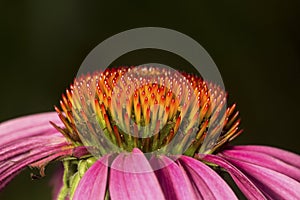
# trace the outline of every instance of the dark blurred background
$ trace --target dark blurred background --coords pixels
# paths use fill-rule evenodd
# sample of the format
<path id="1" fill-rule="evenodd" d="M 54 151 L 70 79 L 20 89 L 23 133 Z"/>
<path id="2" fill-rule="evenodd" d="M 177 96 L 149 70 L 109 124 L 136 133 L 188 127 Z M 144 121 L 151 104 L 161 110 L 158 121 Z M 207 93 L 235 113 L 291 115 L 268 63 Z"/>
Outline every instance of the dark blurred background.
<path id="1" fill-rule="evenodd" d="M 85 57 L 94 47 L 108 37 L 125 30 L 138 27 L 150 26 L 165 27 L 179 31 L 191 37 L 197 41 L 210 53 L 221 73 L 230 98 L 229 102 L 236 102 L 241 113 L 242 121 L 242 128 L 246 131 L 234 142 L 240 144 L 259 144 L 275 146 L 300 153 L 299 110 L 300 94 L 299 95 L 300 56 L 300 1 L 276 1 L 272 0 L 260 1 L 191 1 L 126 1 L 100 2 L 96 3 L 80 1 L 40 1 L 36 0 L 16 3 L 9 1 L 0 1 L 0 30 L 1 58 L 0 87 L 1 94 L 0 103 L 0 122 L 23 115 L 53 110 L 53 105 L 57 105 L 61 95 L 73 80 L 78 68 Z M 30 181 L 30 170 L 26 170 L 6 187 L 0 194 L 0 199 L 8 200 L 19 199 L 50 199 L 51 190 L 47 186 L 55 165 L 51 165 L 47 170 L 46 179 Z M 140 54 L 142 59 L 147 59 L 147 55 Z"/>

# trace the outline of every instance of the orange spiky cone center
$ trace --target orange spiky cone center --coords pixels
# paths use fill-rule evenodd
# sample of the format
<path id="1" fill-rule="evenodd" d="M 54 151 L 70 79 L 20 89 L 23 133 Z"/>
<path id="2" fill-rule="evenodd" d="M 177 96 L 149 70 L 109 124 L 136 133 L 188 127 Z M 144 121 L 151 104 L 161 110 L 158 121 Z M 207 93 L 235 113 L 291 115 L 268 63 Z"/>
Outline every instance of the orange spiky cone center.
<path id="1" fill-rule="evenodd" d="M 213 152 L 242 132 L 238 127 L 239 123 L 238 114 L 235 110 L 235 104 L 222 113 L 221 110 L 225 108 L 226 92 L 216 85 L 204 82 L 202 78 L 191 74 L 174 72 L 167 69 L 162 69 L 154 67 L 144 67 L 140 68 L 130 67 L 107 68 L 104 72 L 96 72 L 91 75 L 85 75 L 75 79 L 74 83 L 62 98 L 60 105 L 61 109 L 55 108 L 65 127 L 55 127 L 60 131 L 72 142 L 77 145 L 95 146 L 102 149 L 104 154 L 107 144 L 103 141 L 103 137 L 107 138 L 116 147 L 129 151 L 136 147 L 140 148 L 144 152 L 150 152 L 164 148 L 176 137 L 175 149 L 183 148 L 186 155 L 192 155 L 200 149 L 208 135 L 213 138 L 214 134 L 221 133 L 215 142 L 209 153 Z M 83 142 L 83 137 L 88 139 Z"/>

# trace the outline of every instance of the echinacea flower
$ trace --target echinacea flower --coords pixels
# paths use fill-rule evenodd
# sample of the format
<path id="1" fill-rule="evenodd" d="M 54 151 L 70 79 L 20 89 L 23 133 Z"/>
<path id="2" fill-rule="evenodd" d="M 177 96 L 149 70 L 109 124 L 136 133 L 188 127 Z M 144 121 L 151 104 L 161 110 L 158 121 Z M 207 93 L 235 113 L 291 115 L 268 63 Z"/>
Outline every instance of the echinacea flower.
<path id="1" fill-rule="evenodd" d="M 11 120 L 0 124 L 0 190 L 22 170 L 27 166 L 39 168 L 42 177 L 46 166 L 51 161 L 60 160 L 65 168 L 57 173 L 53 182 L 55 188 L 54 199 L 114 199 L 237 199 L 233 190 L 218 173 L 227 172 L 238 187 L 248 199 L 300 199 L 300 156 L 274 147 L 250 145 L 242 146 L 230 146 L 229 143 L 242 132 L 238 127 L 240 122 L 235 104 L 225 110 L 226 93 L 216 85 L 204 81 L 196 75 L 181 73 L 182 78 L 164 69 L 144 67 L 138 68 L 119 67 L 78 77 L 62 97 L 60 104 L 61 109 L 56 108 L 56 112 L 38 114 Z"/>

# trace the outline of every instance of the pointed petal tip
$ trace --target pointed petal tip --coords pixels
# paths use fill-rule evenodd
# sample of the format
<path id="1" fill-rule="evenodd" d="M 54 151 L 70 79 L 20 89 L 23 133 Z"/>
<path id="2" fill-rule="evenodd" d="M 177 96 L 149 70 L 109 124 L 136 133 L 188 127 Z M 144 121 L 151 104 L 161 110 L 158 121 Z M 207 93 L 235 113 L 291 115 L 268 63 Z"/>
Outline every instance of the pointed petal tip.
<path id="1" fill-rule="evenodd" d="M 139 148 L 133 148 L 132 153 L 140 154 L 144 154 L 143 153 Z"/>
<path id="2" fill-rule="evenodd" d="M 142 198 L 145 199 L 164 199 L 164 196 L 158 181 L 151 167 L 149 162 L 146 157 L 142 154 L 119 154 L 112 163 L 110 174 L 109 189 L 112 200 L 113 199 L 137 200 Z M 137 151 L 140 153 L 140 150 Z"/>

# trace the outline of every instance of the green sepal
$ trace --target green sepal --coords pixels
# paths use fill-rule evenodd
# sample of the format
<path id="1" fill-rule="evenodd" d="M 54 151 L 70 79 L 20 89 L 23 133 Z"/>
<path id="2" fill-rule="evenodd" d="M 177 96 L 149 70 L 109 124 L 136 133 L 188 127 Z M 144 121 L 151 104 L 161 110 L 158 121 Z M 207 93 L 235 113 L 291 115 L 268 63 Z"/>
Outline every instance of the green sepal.
<path id="1" fill-rule="evenodd" d="M 63 163 L 64 168 L 63 181 L 63 185 L 58 195 L 57 199 L 60 200 L 64 200 L 68 197 L 69 193 L 69 179 L 72 174 L 73 174 L 73 170 L 72 163 L 74 160 L 64 160 Z"/>
<path id="2" fill-rule="evenodd" d="M 81 179 L 79 172 L 76 172 L 70 179 L 70 187 L 69 191 L 70 195 L 70 199 L 73 199 L 73 197 L 75 193 L 77 187 Z"/>
<path id="3" fill-rule="evenodd" d="M 92 156 L 86 157 L 85 155 L 84 160 L 82 157 L 79 161 L 78 159 L 74 157 L 70 157 L 66 158 L 62 161 L 63 163 L 64 168 L 63 181 L 63 185 L 58 195 L 57 199 L 60 200 L 65 200 L 68 196 L 71 200 L 72 199 L 80 180 L 84 175 L 87 170 L 95 163 L 97 159 L 94 157 L 90 157 Z"/>

